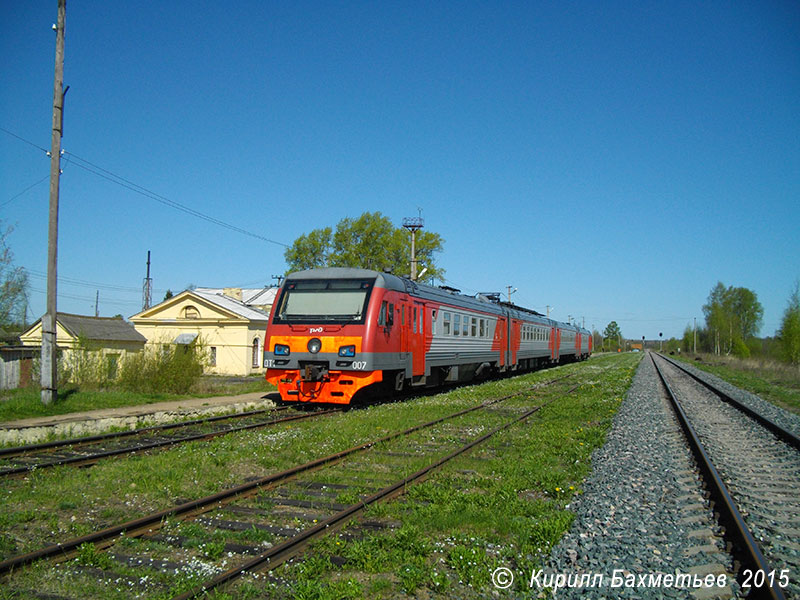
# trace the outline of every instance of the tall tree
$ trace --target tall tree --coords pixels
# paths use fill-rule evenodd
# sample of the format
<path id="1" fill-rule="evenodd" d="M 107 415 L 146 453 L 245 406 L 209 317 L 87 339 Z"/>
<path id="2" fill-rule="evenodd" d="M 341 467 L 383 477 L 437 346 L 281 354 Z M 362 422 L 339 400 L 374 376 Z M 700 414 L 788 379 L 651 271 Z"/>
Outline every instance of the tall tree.
<path id="1" fill-rule="evenodd" d="M 410 234 L 402 228 L 394 227 L 390 220 L 379 212 L 371 213 L 366 212 L 357 218 L 343 218 L 337 225 L 335 231 L 328 227 L 314 230 L 297 238 L 284 254 L 289 271 L 323 267 L 350 267 L 380 270 L 389 269 L 396 274 L 407 276 L 410 272 Z M 441 278 L 445 271 L 435 265 L 434 253 L 441 251 L 444 242 L 439 234 L 422 230 L 416 233 L 416 252 L 419 263 L 427 267 L 426 278 Z"/>
<path id="2" fill-rule="evenodd" d="M 780 330 L 778 334 L 781 345 L 781 352 L 784 360 L 793 364 L 800 364 L 800 281 L 796 283 L 783 317 Z"/>
<path id="3" fill-rule="evenodd" d="M 606 327 L 603 333 L 604 338 L 615 338 L 613 339 L 621 338 L 621 331 L 619 326 L 616 321 L 611 321 Z"/>
<path id="4" fill-rule="evenodd" d="M 604 341 L 603 342 L 604 347 L 608 346 L 610 348 L 620 348 L 621 346 L 622 333 L 620 328 L 616 321 L 611 321 L 606 327 L 603 332 Z"/>
<path id="5" fill-rule="evenodd" d="M 289 271 L 302 270 L 327 266 L 331 266 L 329 260 L 333 244 L 332 231 L 330 227 L 314 230 L 308 234 L 301 235 L 285 252 L 285 259 L 289 267 Z"/>
<path id="6" fill-rule="evenodd" d="M 703 310 L 706 317 L 706 325 L 713 343 L 713 350 L 715 354 L 729 354 L 733 352 L 740 355 L 749 355 L 745 342 L 757 334 L 761 327 L 763 315 L 763 308 L 754 292 L 746 288 L 725 287 L 722 282 L 718 282 L 711 291 Z"/>
<path id="7" fill-rule="evenodd" d="M 682 337 L 682 352 L 692 352 L 694 349 L 694 332 L 692 326 L 689 324 L 687 324 Z"/>
<path id="8" fill-rule="evenodd" d="M 0 220 L 0 328 L 25 326 L 28 298 L 28 275 L 24 268 L 14 266 L 13 253 L 7 245 L 6 240 L 14 228 L 10 227 L 4 229 Z"/>

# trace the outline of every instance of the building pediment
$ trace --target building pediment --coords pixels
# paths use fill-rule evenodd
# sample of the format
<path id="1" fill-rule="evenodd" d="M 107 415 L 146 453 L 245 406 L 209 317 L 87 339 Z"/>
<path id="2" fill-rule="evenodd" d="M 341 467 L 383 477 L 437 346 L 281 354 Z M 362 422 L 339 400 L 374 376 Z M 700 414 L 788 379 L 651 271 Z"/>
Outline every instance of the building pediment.
<path id="1" fill-rule="evenodd" d="M 152 322 L 173 323 L 212 322 L 227 321 L 231 322 L 254 321 L 266 321 L 269 316 L 265 313 L 251 308 L 226 296 L 201 291 L 187 290 L 131 317 L 130 320 L 135 323 Z"/>

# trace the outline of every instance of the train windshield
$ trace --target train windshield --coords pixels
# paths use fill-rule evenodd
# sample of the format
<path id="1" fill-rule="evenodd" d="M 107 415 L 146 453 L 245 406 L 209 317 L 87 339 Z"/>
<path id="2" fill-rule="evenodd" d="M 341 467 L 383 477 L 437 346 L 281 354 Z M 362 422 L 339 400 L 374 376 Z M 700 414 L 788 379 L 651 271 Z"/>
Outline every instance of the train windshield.
<path id="1" fill-rule="evenodd" d="M 294 280 L 286 283 L 281 295 L 273 323 L 364 323 L 369 296 L 375 280 L 351 280 L 333 279 L 331 280 Z"/>

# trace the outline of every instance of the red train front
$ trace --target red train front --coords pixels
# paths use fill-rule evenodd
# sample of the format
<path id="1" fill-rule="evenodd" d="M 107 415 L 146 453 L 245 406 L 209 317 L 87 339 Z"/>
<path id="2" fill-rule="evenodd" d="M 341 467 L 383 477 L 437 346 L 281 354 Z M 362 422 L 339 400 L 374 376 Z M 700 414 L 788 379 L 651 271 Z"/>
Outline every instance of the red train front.
<path id="1" fill-rule="evenodd" d="M 292 274 L 286 280 L 273 306 L 267 331 L 265 349 L 266 379 L 278 387 L 282 400 L 307 402 L 348 404 L 359 390 L 382 381 L 383 371 L 374 367 L 375 328 L 368 328 L 366 323 L 376 323 L 381 299 L 386 290 L 378 285 L 378 273 L 357 269 L 321 269 Z"/>

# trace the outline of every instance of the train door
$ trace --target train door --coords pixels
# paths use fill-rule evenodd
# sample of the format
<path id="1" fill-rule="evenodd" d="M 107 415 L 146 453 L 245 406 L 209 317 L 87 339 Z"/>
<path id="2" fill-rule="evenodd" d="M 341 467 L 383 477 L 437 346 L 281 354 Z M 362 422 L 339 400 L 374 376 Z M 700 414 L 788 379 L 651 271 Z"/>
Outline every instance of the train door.
<path id="1" fill-rule="evenodd" d="M 507 336 L 507 319 L 504 317 L 498 317 L 495 327 L 492 350 L 498 353 L 498 366 L 503 367 L 508 363 L 507 358 L 508 351 Z"/>
<path id="2" fill-rule="evenodd" d="M 411 311 L 410 318 L 411 316 L 410 332 L 411 336 L 410 349 L 412 353 L 412 368 L 414 376 L 423 376 L 425 372 L 425 308 L 423 304 L 419 302 L 415 302 L 410 307 Z"/>
<path id="3" fill-rule="evenodd" d="M 407 298 L 403 298 L 399 304 L 398 309 L 400 313 L 399 317 L 401 337 L 400 350 L 402 354 L 402 359 L 406 358 L 407 353 L 411 351 L 410 319 L 408 313 L 410 313 L 410 304 Z"/>
<path id="4" fill-rule="evenodd" d="M 513 319 L 509 319 L 509 365 L 514 366 L 517 364 L 521 340 L 521 322 Z"/>
<path id="5" fill-rule="evenodd" d="M 549 348 L 551 353 L 551 360 L 557 360 L 558 354 L 558 329 L 555 327 L 551 327 L 549 344 Z"/>

